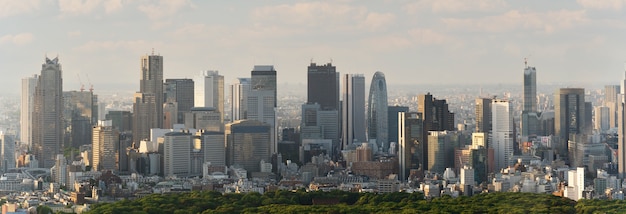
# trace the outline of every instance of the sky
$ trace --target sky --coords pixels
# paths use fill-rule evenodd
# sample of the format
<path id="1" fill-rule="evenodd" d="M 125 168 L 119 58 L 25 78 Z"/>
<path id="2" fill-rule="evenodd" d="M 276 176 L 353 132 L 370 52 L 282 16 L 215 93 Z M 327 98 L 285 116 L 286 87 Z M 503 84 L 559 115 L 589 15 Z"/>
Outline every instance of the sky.
<path id="1" fill-rule="evenodd" d="M 2 92 L 19 93 L 21 79 L 39 73 L 46 55 L 51 58 L 58 56 L 63 68 L 64 91 L 79 90 L 81 84 L 94 86 L 95 91 L 139 90 L 140 56 L 153 53 L 164 56 L 164 78 L 192 78 L 204 70 L 219 70 L 228 85 L 240 77 L 248 77 L 254 65 L 275 65 L 279 83 L 306 84 L 306 68 L 312 62 L 323 64 L 332 62 L 340 73 L 364 74 L 368 83 L 375 71 L 384 71 L 388 85 L 493 84 L 522 84 L 524 58 L 528 58 L 528 65 L 537 67 L 537 82 L 542 83 L 579 83 L 618 84 L 623 77 L 626 58 L 626 0 L 551 0 L 506 1 L 502 0 L 400 0 L 272 1 L 106 0 L 0 0 L 0 85 Z"/>

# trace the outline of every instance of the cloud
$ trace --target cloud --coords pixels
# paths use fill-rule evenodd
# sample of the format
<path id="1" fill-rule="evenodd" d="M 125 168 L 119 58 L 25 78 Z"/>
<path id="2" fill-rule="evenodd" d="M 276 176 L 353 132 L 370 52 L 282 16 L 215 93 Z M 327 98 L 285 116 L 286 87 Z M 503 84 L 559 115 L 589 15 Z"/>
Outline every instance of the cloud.
<path id="1" fill-rule="evenodd" d="M 590 9 L 607 10 L 613 10 L 617 11 L 621 10 L 624 5 L 626 4 L 626 0 L 577 0 L 577 3 L 583 7 L 584 8 Z"/>
<path id="2" fill-rule="evenodd" d="M 116 12 L 122 9 L 123 5 L 122 0 L 108 0 L 103 3 L 104 5 L 105 12 L 108 14 Z"/>
<path id="3" fill-rule="evenodd" d="M 82 34 L 83 33 L 79 30 L 75 30 L 77 31 L 73 31 L 67 32 L 67 36 L 71 38 L 77 38 L 81 36 Z"/>
<path id="4" fill-rule="evenodd" d="M 156 4 L 143 4 L 138 6 L 138 9 L 145 14 L 152 20 L 157 20 L 173 15 L 177 13 L 181 10 L 185 8 L 194 8 L 195 6 L 188 0 L 161 0 Z"/>
<path id="5" fill-rule="evenodd" d="M 374 30 L 382 28 L 387 26 L 395 21 L 396 17 L 394 14 L 390 13 L 375 13 L 373 12 L 368 14 L 362 24 L 362 26 L 366 28 L 367 29 Z"/>
<path id="6" fill-rule="evenodd" d="M 78 14 L 86 14 L 90 13 L 95 9 L 98 7 L 101 2 L 100 0 L 59 0 L 58 3 L 60 12 L 67 14 L 77 15 Z"/>
<path id="7" fill-rule="evenodd" d="M 21 34 L 11 35 L 7 35 L 0 37 L 0 44 L 9 44 L 7 43 L 18 45 L 23 45 L 28 44 L 32 42 L 34 37 L 31 33 L 19 33 Z"/>
<path id="8" fill-rule="evenodd" d="M 446 18 L 442 19 L 443 24 L 451 29 L 461 29 L 471 31 L 497 33 L 509 32 L 517 30 L 527 31 L 532 30 L 544 33 L 552 33 L 559 30 L 571 28 L 580 25 L 587 24 L 589 21 L 584 10 L 572 11 L 568 10 L 564 10 L 544 12 L 536 12 L 524 13 L 514 9 L 503 14 L 478 18 Z"/>
<path id="9" fill-rule="evenodd" d="M 435 13 L 453 13 L 473 11 L 485 12 L 488 11 L 493 11 L 507 8 L 508 7 L 507 3 L 503 0 L 422 0 L 407 4 L 404 8 L 408 13 L 412 14 L 416 13 L 421 10 L 427 9 Z"/>
<path id="10" fill-rule="evenodd" d="M 0 0 L 0 18 L 5 17 L 6 17 L 32 12 L 38 9 L 40 5 L 40 1 L 38 0 Z"/>
<path id="11" fill-rule="evenodd" d="M 86 52 L 109 51 L 126 50 L 130 50 L 137 53 L 145 52 L 151 48 L 156 47 L 162 47 L 164 43 L 157 42 L 153 42 L 142 40 L 123 40 L 121 41 L 90 41 L 78 47 L 74 48 L 74 50 L 79 51 Z"/>

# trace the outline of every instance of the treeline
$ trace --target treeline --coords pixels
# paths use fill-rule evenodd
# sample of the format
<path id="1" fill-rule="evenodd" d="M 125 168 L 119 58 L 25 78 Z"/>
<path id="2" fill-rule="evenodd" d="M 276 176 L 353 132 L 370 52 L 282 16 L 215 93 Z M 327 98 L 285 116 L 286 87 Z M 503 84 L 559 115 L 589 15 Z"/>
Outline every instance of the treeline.
<path id="1" fill-rule="evenodd" d="M 577 203 L 569 199 L 545 194 L 519 193 L 493 193 L 476 195 L 471 197 L 464 197 L 453 198 L 446 196 L 425 201 L 422 193 L 391 193 L 385 194 L 363 193 L 357 193 L 338 191 L 325 192 L 287 191 L 274 191 L 276 192 L 237 194 L 222 194 L 218 192 L 196 192 L 172 194 L 155 194 L 136 200 L 124 200 L 113 203 L 104 203 L 92 205 L 90 213 L 226 213 L 617 213 L 626 211 L 626 203 L 622 201 L 616 201 L 582 200 Z M 333 205 L 316 205 L 321 203 Z"/>

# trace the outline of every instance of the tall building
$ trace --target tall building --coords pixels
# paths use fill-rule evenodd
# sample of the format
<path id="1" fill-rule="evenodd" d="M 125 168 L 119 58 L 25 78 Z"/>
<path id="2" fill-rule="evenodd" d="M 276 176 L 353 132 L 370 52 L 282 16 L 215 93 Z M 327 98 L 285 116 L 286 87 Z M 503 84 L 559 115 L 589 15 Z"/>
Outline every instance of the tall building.
<path id="1" fill-rule="evenodd" d="M 230 124 L 227 124 L 225 133 L 227 137 L 227 163 L 229 166 L 238 165 L 251 172 L 260 172 L 260 161 L 271 162 L 271 147 L 270 143 L 272 127 L 269 124 L 254 120 L 240 120 Z"/>
<path id="2" fill-rule="evenodd" d="M 389 147 L 388 134 L 388 116 L 387 109 L 388 111 L 387 88 L 384 73 L 377 71 L 374 75 L 371 82 L 368 100 L 367 119 L 368 128 L 367 130 L 369 139 L 375 139 L 378 147 L 382 149 L 383 152 L 388 152 Z"/>
<path id="3" fill-rule="evenodd" d="M 614 128 L 618 126 L 618 121 L 617 117 L 618 107 L 619 102 L 618 97 L 620 93 L 620 85 L 607 85 L 605 86 L 604 97 L 604 106 L 608 107 L 610 112 L 609 119 L 610 120 L 609 124 L 609 128 Z"/>
<path id="4" fill-rule="evenodd" d="M 192 138 L 192 134 L 185 132 L 170 132 L 165 134 L 163 138 L 163 167 L 164 171 L 163 175 L 166 177 L 175 176 L 181 177 L 188 176 L 192 173 L 191 164 Z"/>
<path id="5" fill-rule="evenodd" d="M 555 96 L 555 134 L 560 138 L 556 143 L 555 150 L 561 157 L 566 158 L 568 157 L 567 144 L 571 134 L 584 134 L 586 124 L 584 88 L 562 88 L 558 90 Z"/>
<path id="6" fill-rule="evenodd" d="M 146 55 L 141 57 L 141 67 L 140 90 L 139 92 L 135 93 L 133 108 L 133 120 L 132 124 L 133 128 L 133 141 L 138 145 L 141 140 L 149 139 L 151 128 L 162 128 L 163 122 L 163 105 L 164 101 L 163 80 L 163 57 L 159 55 Z"/>
<path id="7" fill-rule="evenodd" d="M 618 149 L 617 154 L 618 162 L 617 160 L 618 168 L 618 174 L 620 179 L 626 179 L 626 72 L 625 70 L 624 77 L 620 83 L 621 84 L 620 93 L 618 97 Z"/>
<path id="8" fill-rule="evenodd" d="M 237 120 L 242 120 L 247 119 L 247 102 L 250 91 L 250 86 L 251 78 L 238 78 L 237 82 L 233 83 L 230 88 L 231 96 L 230 94 L 231 107 L 230 116 L 231 120 L 229 121 L 233 122 Z"/>
<path id="9" fill-rule="evenodd" d="M 63 116 L 64 122 L 64 146 L 69 146 L 76 148 L 86 144 L 91 144 L 92 140 L 92 136 L 91 132 L 93 127 L 98 121 L 98 111 L 97 96 L 91 91 L 67 91 L 63 92 L 64 110 Z"/>
<path id="10" fill-rule="evenodd" d="M 418 113 L 422 113 L 423 123 L 423 132 L 422 136 L 424 136 L 424 161 L 429 160 L 429 155 L 431 154 L 428 150 L 428 143 L 429 139 L 428 135 L 430 131 L 451 131 L 455 130 L 454 125 L 454 113 L 450 112 L 447 105 L 446 100 L 439 100 L 435 98 L 429 93 L 418 95 Z M 424 170 L 429 169 L 427 164 L 424 164 Z"/>
<path id="11" fill-rule="evenodd" d="M 20 141 L 24 144 L 29 145 L 29 149 L 32 142 L 32 115 L 34 106 L 34 102 L 35 88 L 37 84 L 38 79 L 38 75 L 36 74 L 31 77 L 27 77 L 22 79 L 21 101 L 20 114 Z"/>
<path id="12" fill-rule="evenodd" d="M 387 109 L 388 115 L 388 140 L 387 140 L 389 143 L 394 142 L 399 143 L 398 135 L 399 121 L 398 113 L 401 112 L 407 112 L 409 111 L 409 107 L 405 106 L 388 106 L 388 111 Z"/>
<path id="13" fill-rule="evenodd" d="M 112 126 L 119 130 L 122 133 L 128 132 L 132 131 L 132 113 L 129 111 L 110 111 L 105 115 L 105 120 L 111 120 L 112 122 Z"/>
<path id="14" fill-rule="evenodd" d="M 222 114 L 214 108 L 210 107 L 193 107 L 190 112 L 185 113 L 185 118 L 184 125 L 185 123 L 185 128 L 190 129 L 199 129 L 207 131 L 222 132 L 224 129 L 224 125 L 222 119 Z"/>
<path id="15" fill-rule="evenodd" d="M 51 168 L 55 163 L 55 155 L 61 153 L 63 140 L 63 129 L 62 116 L 63 112 L 62 81 L 62 69 L 57 58 L 52 59 L 46 58 L 46 62 L 42 65 L 42 69 L 38 79 L 37 85 L 35 89 L 32 127 L 32 151 L 39 163 L 39 168 Z"/>
<path id="16" fill-rule="evenodd" d="M 200 75 L 195 78 L 194 83 L 194 97 L 194 107 L 212 107 L 216 109 L 221 115 L 221 119 L 223 122 L 224 114 L 224 77 L 217 72 L 219 71 L 212 71 L 202 71 Z"/>
<path id="17" fill-rule="evenodd" d="M 312 63 L 308 66 L 307 73 L 307 103 L 318 103 L 322 110 L 339 110 L 339 72 L 336 72 L 336 67 L 331 64 L 333 63 L 328 63 L 324 65 L 317 65 L 316 63 Z"/>
<path id="18" fill-rule="evenodd" d="M 359 74 L 345 74 L 343 81 L 343 88 L 342 115 L 342 149 L 346 150 L 348 146 L 356 142 L 358 143 L 367 141 L 366 135 L 365 124 L 365 79 L 363 75 Z"/>
<path id="19" fill-rule="evenodd" d="M 327 139 L 332 140 L 332 147 L 333 151 L 327 151 L 332 153 L 330 154 L 331 158 L 334 154 L 334 152 L 338 149 L 339 141 L 339 127 L 337 118 L 338 118 L 338 110 L 322 110 L 320 105 L 317 103 L 309 103 L 307 104 L 303 104 L 301 109 L 302 117 L 300 128 L 301 135 L 301 139 Z"/>
<path id="20" fill-rule="evenodd" d="M 194 105 L 194 81 L 191 79 L 166 79 L 164 84 L 165 96 L 165 102 L 170 103 L 177 103 L 177 116 L 176 123 L 181 124 L 184 122 L 184 113 L 189 112 Z"/>
<path id="21" fill-rule="evenodd" d="M 513 135 L 514 129 L 512 110 L 512 106 L 508 100 L 494 99 L 492 102 L 492 130 L 490 134 L 490 141 L 494 151 L 494 167 L 496 171 L 509 166 L 512 164 L 513 147 L 515 136 Z"/>
<path id="22" fill-rule="evenodd" d="M 95 171 L 110 170 L 114 171 L 119 170 L 119 150 L 118 148 L 120 140 L 120 133 L 116 128 L 112 126 L 112 121 L 109 120 L 105 121 L 99 121 L 97 125 L 93 127 L 92 160 L 91 158 L 92 169 Z"/>
<path id="23" fill-rule="evenodd" d="M 597 130 L 601 132 L 605 132 L 609 130 L 610 124 L 610 117 L 611 115 L 609 109 L 611 108 L 604 106 L 596 106 L 594 112 L 595 112 L 594 117 L 594 123 L 595 121 L 594 128 Z"/>
<path id="24" fill-rule="evenodd" d="M 225 137 L 224 132 L 208 131 L 199 131 L 196 136 L 202 145 L 203 155 L 203 162 L 209 162 L 215 166 L 226 166 L 226 159 L 225 154 L 226 156 Z"/>
<path id="25" fill-rule="evenodd" d="M 539 116 L 537 106 L 537 96 L 536 75 L 536 71 L 535 67 L 528 66 L 527 61 L 525 63 L 523 85 L 524 94 L 523 95 L 523 106 L 521 118 L 521 133 L 524 141 L 527 141 L 529 137 L 537 136 L 539 133 Z"/>
<path id="26" fill-rule="evenodd" d="M 271 133 L 271 138 L 270 154 L 273 154 L 277 152 L 276 116 L 277 98 L 277 85 L 276 83 L 277 73 L 273 66 L 269 65 L 262 66 L 256 65 L 251 72 L 251 77 L 250 92 L 247 105 L 248 109 L 247 120 L 255 120 L 269 124 L 272 130 Z"/>
<path id="27" fill-rule="evenodd" d="M 488 133 L 491 129 L 491 105 L 492 99 L 488 98 L 478 98 L 476 99 L 475 100 L 475 107 L 476 127 L 475 132 L 479 132 Z"/>
<path id="28" fill-rule="evenodd" d="M 446 168 L 454 167 L 454 148 L 455 148 L 452 135 L 453 133 L 446 131 L 429 131 L 427 145 L 428 149 L 427 162 L 427 167 L 429 171 L 439 173 L 443 173 Z"/>
<path id="29" fill-rule="evenodd" d="M 421 113 L 413 112 L 404 112 L 400 111 L 397 115 L 398 121 L 398 151 L 399 173 L 400 179 L 404 181 L 408 178 L 411 170 L 416 170 L 421 168 L 425 165 L 423 152 L 425 147 L 423 139 L 423 122 Z"/>
<path id="30" fill-rule="evenodd" d="M 15 147 L 16 145 L 15 136 L 0 131 L 0 161 L 2 161 L 0 165 L 2 168 L 3 172 L 7 172 L 8 169 L 11 169 L 16 168 L 16 159 L 15 155 L 16 151 Z"/>

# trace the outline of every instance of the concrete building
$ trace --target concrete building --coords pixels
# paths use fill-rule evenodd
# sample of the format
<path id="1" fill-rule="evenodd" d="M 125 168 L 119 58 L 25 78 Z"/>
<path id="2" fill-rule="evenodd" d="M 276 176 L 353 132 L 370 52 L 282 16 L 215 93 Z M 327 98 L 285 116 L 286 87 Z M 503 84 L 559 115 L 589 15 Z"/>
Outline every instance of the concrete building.
<path id="1" fill-rule="evenodd" d="M 234 83 L 230 86 L 230 103 L 231 101 L 230 121 L 233 122 L 237 120 L 242 120 L 247 119 L 247 102 L 250 91 L 250 86 L 251 78 L 238 78 L 238 81 Z"/>
<path id="2" fill-rule="evenodd" d="M 218 71 L 212 71 L 208 70 L 206 71 L 202 71 L 198 77 L 194 78 L 194 107 L 211 107 L 220 113 L 221 122 L 224 118 L 224 76 L 220 75 Z"/>
<path id="3" fill-rule="evenodd" d="M 185 113 L 185 121 L 184 119 L 185 128 L 190 129 L 199 129 L 207 131 L 211 131 L 222 132 L 224 131 L 224 126 L 222 118 L 223 114 L 216 109 L 212 107 L 193 107 L 190 111 Z"/>
<path id="4" fill-rule="evenodd" d="M 112 126 L 112 121 L 99 121 L 97 125 L 93 129 L 92 157 L 91 161 L 93 170 L 96 171 L 110 170 L 115 171 L 119 170 L 119 158 L 120 156 L 118 147 L 120 140 L 120 134 L 118 130 Z"/>
<path id="5" fill-rule="evenodd" d="M 203 160 L 205 163 L 209 161 L 212 166 L 226 166 L 226 154 L 225 137 L 224 132 L 210 131 L 201 131 L 196 132 L 196 137 L 195 141 L 199 141 L 202 145 L 203 155 Z"/>
<path id="6" fill-rule="evenodd" d="M 388 107 L 387 88 L 384 73 L 377 71 L 374 75 L 371 82 L 368 100 L 367 119 L 368 128 L 367 131 L 369 140 L 376 140 L 377 147 L 382 149 L 383 152 L 388 152 L 389 147 L 388 134 L 388 112 L 387 114 Z"/>
<path id="7" fill-rule="evenodd" d="M 175 123 L 181 124 L 184 123 L 184 113 L 190 111 L 193 106 L 194 108 L 194 81 L 191 79 L 166 79 L 164 84 L 165 96 L 165 103 L 177 103 L 177 111 Z"/>
<path id="8" fill-rule="evenodd" d="M 24 78 L 22 79 L 21 88 L 22 86 L 21 93 L 20 120 L 20 142 L 29 146 L 28 148 L 31 148 L 32 142 L 32 124 L 33 120 L 32 116 L 34 108 L 34 98 L 36 85 L 39 78 L 37 74 L 32 75 L 34 76 Z"/>
<path id="9" fill-rule="evenodd" d="M 492 102 L 492 130 L 490 134 L 490 141 L 495 153 L 494 162 L 494 167 L 496 171 L 498 171 L 503 168 L 510 166 L 513 162 L 511 158 L 513 154 L 513 146 L 515 138 L 513 134 L 514 127 L 512 111 L 512 106 L 508 100 L 498 99 L 494 99 Z"/>
<path id="10" fill-rule="evenodd" d="M 46 58 L 46 62 L 42 65 L 42 69 L 35 89 L 32 128 L 32 151 L 38 160 L 40 168 L 51 168 L 55 163 L 55 155 L 61 153 L 63 140 L 63 127 L 62 118 L 63 114 L 62 79 L 62 69 L 57 58 L 52 59 Z"/>
<path id="11" fill-rule="evenodd" d="M 306 139 L 327 139 L 332 140 L 332 149 L 328 151 L 332 157 L 339 148 L 339 139 L 338 110 L 323 110 L 318 103 L 302 104 L 302 117 L 300 129 L 300 134 L 301 140 Z"/>
<path id="12" fill-rule="evenodd" d="M 342 89 L 343 96 L 342 105 L 342 131 L 341 129 L 342 137 L 342 150 L 346 149 L 353 143 L 367 142 L 365 126 L 365 77 L 361 74 L 344 74 Z"/>
<path id="13" fill-rule="evenodd" d="M 555 128 L 556 134 L 560 139 L 558 140 L 553 148 L 557 154 L 564 158 L 568 158 L 567 143 L 571 134 L 581 134 L 585 133 L 586 126 L 585 105 L 585 94 L 583 88 L 560 88 L 555 95 Z"/>
<path id="14" fill-rule="evenodd" d="M 192 141 L 192 137 L 191 133 L 185 132 L 170 132 L 165 134 L 163 138 L 163 145 L 164 149 L 163 158 L 164 169 L 163 176 L 168 177 L 174 176 L 179 177 L 185 177 L 191 175 L 191 159 Z"/>
<path id="15" fill-rule="evenodd" d="M 133 142 L 137 144 L 141 141 L 149 138 L 151 128 L 163 128 L 163 104 L 164 100 L 163 83 L 163 56 L 151 54 L 152 55 L 146 55 L 141 57 L 141 67 L 140 90 L 135 93 L 133 108 L 133 120 L 132 124 L 133 128 Z"/>
<path id="16" fill-rule="evenodd" d="M 276 83 L 277 73 L 272 65 L 256 65 L 251 72 L 251 78 L 250 93 L 248 97 L 248 104 L 247 102 L 248 111 L 247 120 L 255 120 L 264 123 L 269 124 L 271 129 L 270 144 L 270 154 L 274 154 L 278 151 L 277 144 L 276 112 L 277 102 L 277 85 Z"/>
<path id="17" fill-rule="evenodd" d="M 610 121 L 611 123 L 610 116 L 611 118 L 610 108 L 605 106 L 597 106 L 596 108 L 595 106 L 594 121 L 594 129 L 599 131 L 600 132 L 605 132 L 609 130 L 610 128 Z"/>

